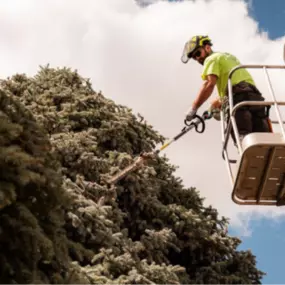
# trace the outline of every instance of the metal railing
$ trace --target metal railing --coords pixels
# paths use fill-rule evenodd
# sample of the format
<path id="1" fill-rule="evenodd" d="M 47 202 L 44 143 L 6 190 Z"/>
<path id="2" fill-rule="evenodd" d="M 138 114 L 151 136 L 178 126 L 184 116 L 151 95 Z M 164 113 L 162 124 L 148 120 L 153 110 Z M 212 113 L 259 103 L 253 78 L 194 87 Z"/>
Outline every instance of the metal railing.
<path id="1" fill-rule="evenodd" d="M 231 70 L 228 77 L 228 86 L 229 108 L 229 116 L 230 116 L 228 124 L 225 122 L 224 117 L 223 111 L 221 109 L 221 122 L 222 144 L 222 156 L 226 163 L 227 168 L 230 178 L 232 186 L 234 185 L 234 177 L 232 168 L 231 164 L 237 163 L 237 160 L 231 159 L 229 158 L 228 149 L 228 143 L 231 131 L 233 130 L 239 156 L 241 157 L 243 153 L 243 149 L 241 143 L 237 126 L 235 118 L 236 111 L 241 107 L 246 105 L 250 106 L 251 105 L 270 106 L 274 106 L 277 118 L 277 121 L 271 121 L 272 124 L 277 123 L 280 125 L 281 131 L 285 141 L 285 131 L 281 115 L 279 108 L 279 105 L 284 105 L 285 107 L 285 102 L 277 101 L 274 93 L 270 79 L 268 74 L 267 69 L 285 69 L 285 65 L 239 65 Z M 273 100 L 274 101 L 244 101 L 239 103 L 234 106 L 233 103 L 233 96 L 231 79 L 233 75 L 237 70 L 242 68 L 246 68 L 263 69 L 267 81 L 267 85 L 269 89 L 269 92 Z"/>

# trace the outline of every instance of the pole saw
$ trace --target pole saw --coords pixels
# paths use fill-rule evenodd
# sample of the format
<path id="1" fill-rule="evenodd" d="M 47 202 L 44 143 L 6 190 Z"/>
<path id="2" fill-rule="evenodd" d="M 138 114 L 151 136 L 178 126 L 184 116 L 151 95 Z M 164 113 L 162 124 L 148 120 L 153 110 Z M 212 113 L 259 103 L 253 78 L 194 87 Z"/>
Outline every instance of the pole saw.
<path id="1" fill-rule="evenodd" d="M 147 153 L 142 153 L 138 156 L 134 162 L 121 171 L 115 175 L 106 183 L 110 184 L 114 184 L 123 178 L 129 173 L 137 169 L 143 165 L 147 160 L 152 159 L 156 156 L 163 150 L 175 141 L 182 137 L 184 135 L 189 131 L 194 128 L 195 128 L 196 132 L 201 133 L 203 133 L 205 129 L 205 120 L 211 119 L 212 117 L 212 113 L 208 111 L 205 111 L 201 117 L 197 115 L 195 115 L 193 119 L 189 122 L 185 120 L 184 122 L 186 126 L 182 129 L 180 133 L 173 138 L 158 149 L 153 152 Z M 198 127 L 201 123 L 202 128 L 199 131 Z"/>

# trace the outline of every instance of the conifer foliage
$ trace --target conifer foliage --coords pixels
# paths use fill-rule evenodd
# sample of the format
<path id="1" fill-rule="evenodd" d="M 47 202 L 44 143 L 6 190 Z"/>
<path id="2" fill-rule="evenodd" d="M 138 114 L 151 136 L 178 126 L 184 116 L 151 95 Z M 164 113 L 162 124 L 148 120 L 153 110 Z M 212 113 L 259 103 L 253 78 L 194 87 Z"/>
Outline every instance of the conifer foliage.
<path id="1" fill-rule="evenodd" d="M 0 103 L 0 283 L 47 283 L 172 284 L 260 284 L 264 273 L 256 268 L 255 256 L 249 251 L 237 251 L 240 240 L 227 234 L 228 221 L 224 217 L 220 218 L 216 210 L 203 205 L 203 200 L 195 188 L 185 188 L 180 178 L 174 176 L 175 166 L 171 165 L 165 156 L 158 157 L 142 168 L 129 174 L 115 185 L 109 186 L 105 181 L 133 161 L 136 156 L 144 151 L 152 151 L 156 145 L 164 142 L 164 137 L 157 132 L 140 115 L 135 116 L 129 108 L 117 104 L 92 89 L 90 81 L 81 77 L 78 73 L 67 68 L 42 67 L 32 79 L 24 74 L 17 74 L 1 82 Z"/>

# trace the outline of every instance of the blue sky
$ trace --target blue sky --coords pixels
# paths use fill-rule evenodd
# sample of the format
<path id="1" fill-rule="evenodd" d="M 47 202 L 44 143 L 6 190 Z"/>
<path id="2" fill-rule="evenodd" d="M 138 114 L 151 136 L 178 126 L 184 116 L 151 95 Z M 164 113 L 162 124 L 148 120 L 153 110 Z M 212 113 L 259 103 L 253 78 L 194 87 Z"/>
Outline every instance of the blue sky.
<path id="1" fill-rule="evenodd" d="M 213 38 L 215 50 L 228 51 L 239 57 L 243 63 L 276 63 L 282 60 L 280 43 L 273 39 L 283 36 L 285 42 L 285 0 L 208 0 L 182 1 L 175 6 L 166 1 L 148 0 L 85 0 L 83 6 L 81 1 L 75 0 L 24 1 L 20 0 L 0 1 L 1 21 L 1 30 L 0 77 L 4 78 L 17 73 L 35 74 L 38 70 L 39 65 L 66 66 L 77 69 L 83 77 L 91 78 L 93 88 L 117 103 L 127 106 L 135 113 L 139 113 L 157 130 L 167 138 L 174 137 L 184 124 L 184 115 L 200 86 L 200 65 L 194 63 L 183 65 L 180 59 L 184 43 L 193 34 L 208 33 Z M 241 237 L 242 243 L 239 249 L 251 249 L 257 260 L 259 268 L 267 273 L 262 283 L 285 283 L 285 278 L 283 273 L 285 250 L 284 242 L 285 232 L 285 209 L 277 213 L 275 206 L 264 209 L 241 207 L 232 202 L 230 194 L 231 190 L 226 168 L 221 155 L 220 125 L 209 120 L 206 131 L 202 134 L 190 134 L 168 148 L 165 153 L 173 165 L 179 166 L 176 173 L 182 179 L 186 187 L 196 187 L 209 204 L 216 208 L 221 215 L 230 218 L 232 235 L 239 236 L 250 229 L 251 235 Z M 274 88 L 283 98 L 285 93 L 284 77 L 276 77 Z M 150 5 L 149 9 L 140 8 L 135 4 L 143 1 L 147 3 L 162 2 L 155 5 Z M 264 79 L 256 74 L 257 85 L 264 91 L 266 87 Z M 256 20 L 261 30 L 266 31 L 271 40 L 256 32 Z M 251 2 L 250 20 L 243 1 Z M 207 173 L 219 179 L 208 179 Z M 210 142 L 212 147 L 204 147 L 205 142 Z M 209 157 L 215 164 L 209 163 Z M 206 104 L 201 111 L 208 107 Z"/>
<path id="2" fill-rule="evenodd" d="M 267 32 L 270 38 L 273 39 L 284 36 L 285 32 L 285 2 L 284 0 L 248 0 L 247 2 L 251 3 L 252 7 L 250 11 L 251 16 L 258 22 L 261 29 Z"/>
<path id="3" fill-rule="evenodd" d="M 275 222 L 270 219 L 259 219 L 250 222 L 249 228 L 250 228 L 253 234 L 249 237 L 245 237 L 241 238 L 243 241 L 239 248 L 242 249 L 251 249 L 257 260 L 257 267 L 268 274 L 263 279 L 263 284 L 285 283 L 284 265 L 285 263 L 285 220 L 277 221 Z M 268 33 L 268 35 L 272 40 L 285 35 L 285 0 L 250 0 L 251 5 L 250 14 L 258 23 L 260 29 Z M 236 234 L 233 228 L 230 231 L 233 235 Z"/>
<path id="4" fill-rule="evenodd" d="M 251 237 L 241 237 L 242 242 L 240 246 L 239 245 L 239 250 L 245 250 L 250 249 L 256 257 L 257 263 L 257 268 L 261 270 L 267 274 L 263 279 L 263 284 L 276 284 L 285 283 L 284 271 L 285 255 L 285 220 L 272 221 L 272 219 L 257 219 L 259 220 L 252 221 L 249 226 L 252 232 Z M 231 227 L 229 233 L 235 236 L 237 235 L 236 231 Z"/>

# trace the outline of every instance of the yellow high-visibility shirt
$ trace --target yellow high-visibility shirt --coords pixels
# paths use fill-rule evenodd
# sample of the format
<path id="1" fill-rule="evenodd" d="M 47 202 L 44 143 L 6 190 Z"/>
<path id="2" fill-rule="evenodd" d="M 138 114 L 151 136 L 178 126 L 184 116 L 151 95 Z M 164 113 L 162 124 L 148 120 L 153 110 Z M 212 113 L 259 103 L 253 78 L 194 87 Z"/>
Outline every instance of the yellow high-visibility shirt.
<path id="1" fill-rule="evenodd" d="M 225 95 L 226 90 L 228 81 L 228 76 L 231 70 L 235 67 L 241 64 L 237 58 L 229 53 L 214 52 L 206 58 L 204 62 L 202 74 L 201 76 L 203 80 L 206 80 L 207 75 L 214 74 L 218 77 L 217 81 L 217 85 L 218 93 L 221 98 Z M 235 71 L 233 75 L 231 80 L 232 86 L 242 81 L 248 82 L 253 85 L 256 85 L 250 73 L 244 68 L 242 68 Z"/>

